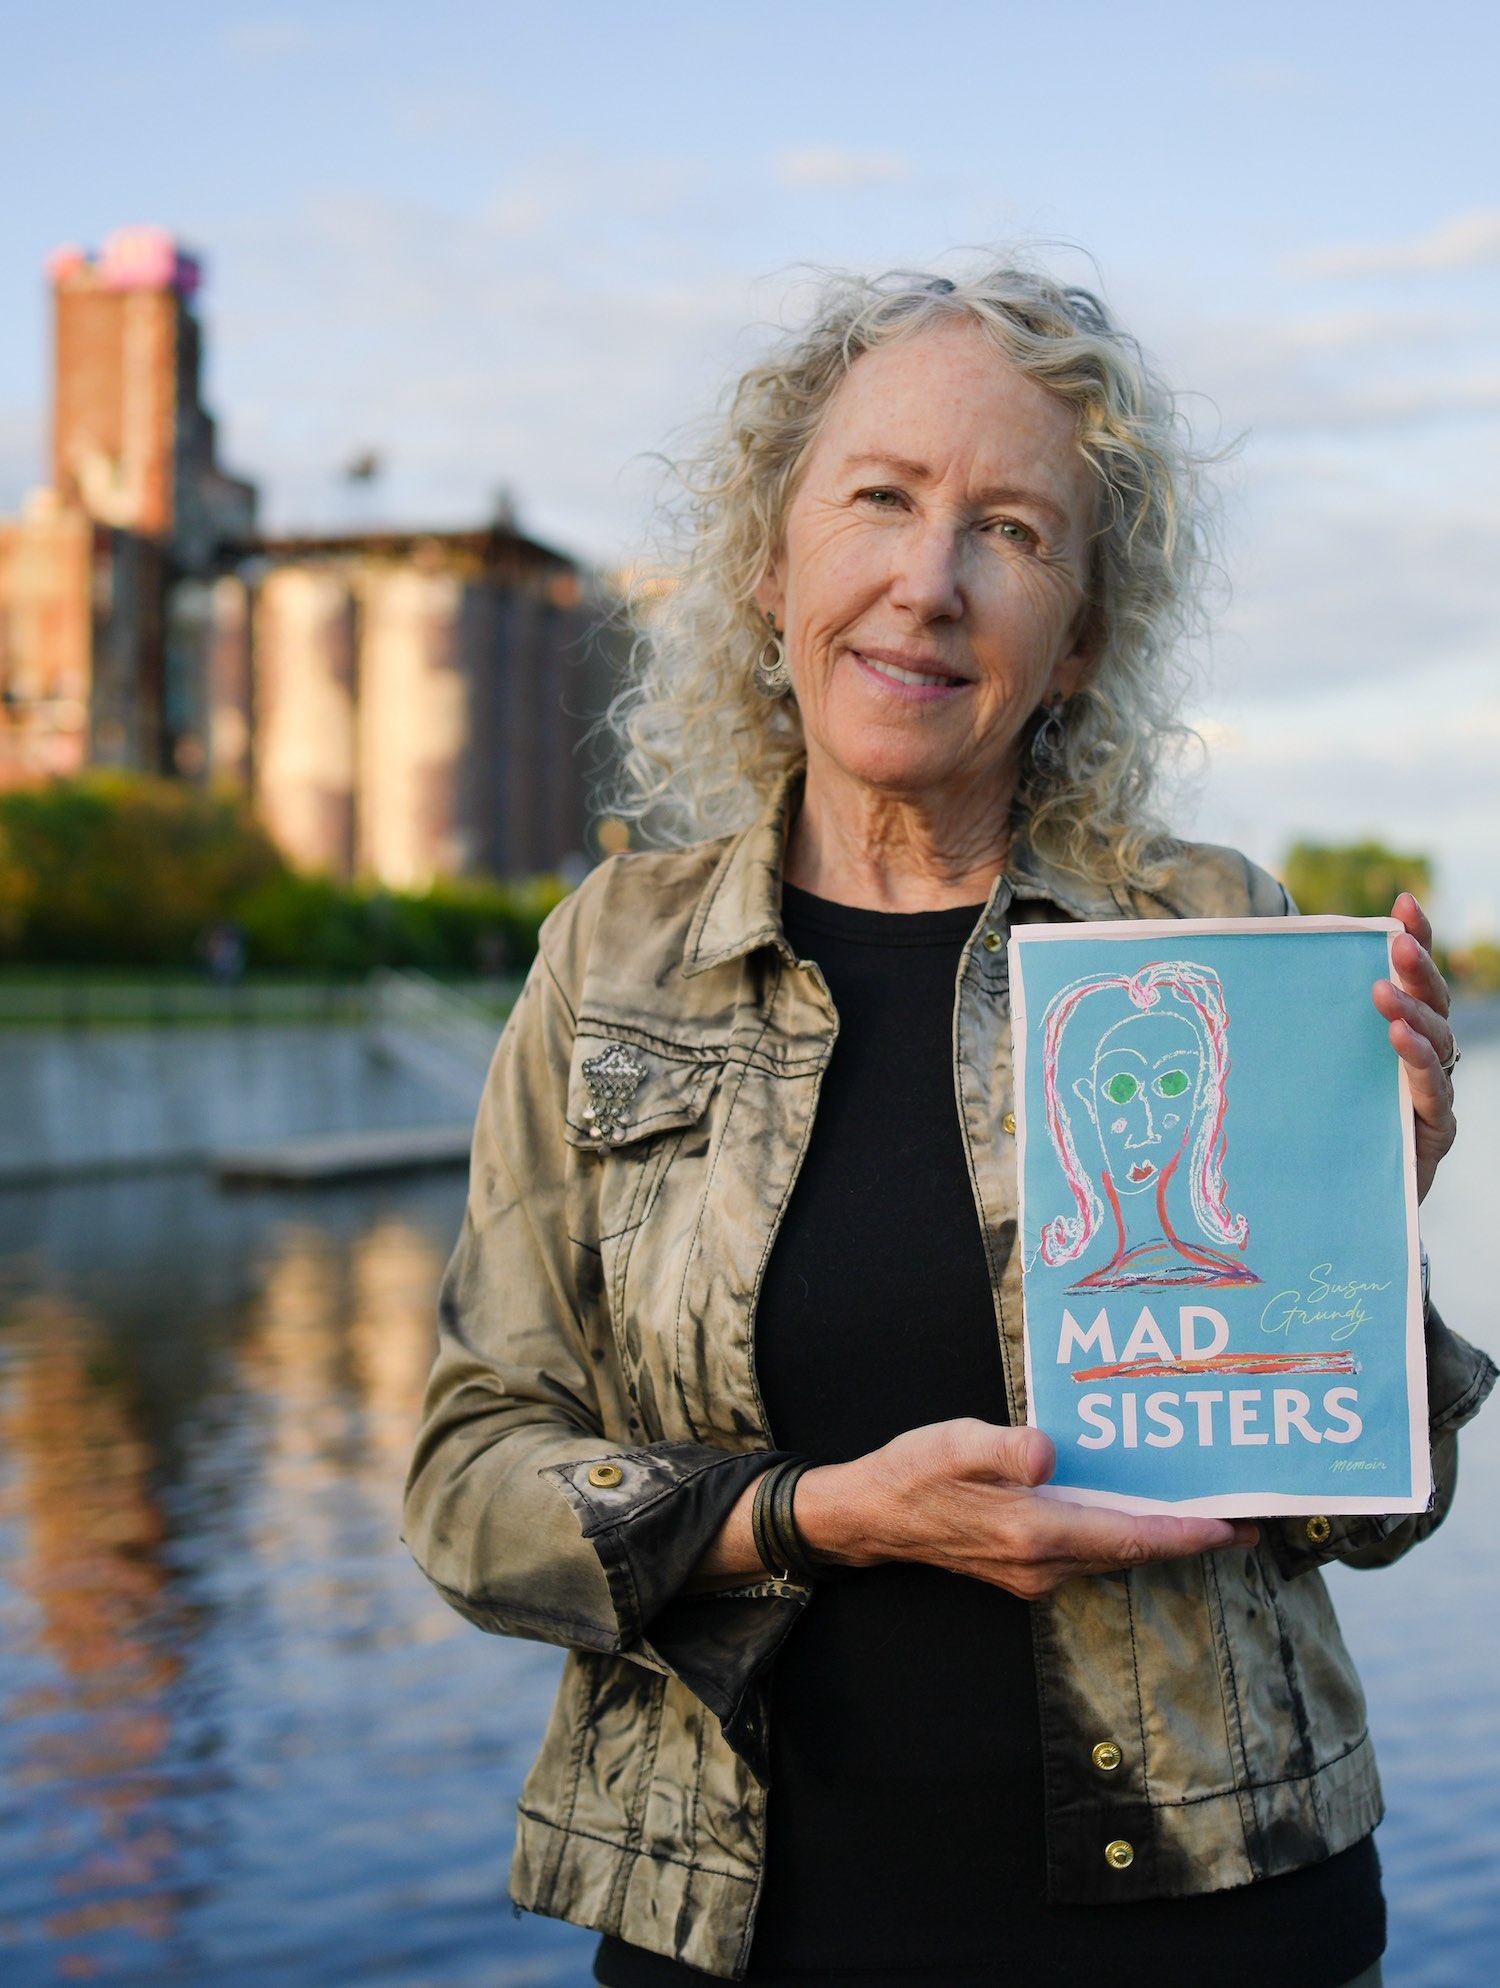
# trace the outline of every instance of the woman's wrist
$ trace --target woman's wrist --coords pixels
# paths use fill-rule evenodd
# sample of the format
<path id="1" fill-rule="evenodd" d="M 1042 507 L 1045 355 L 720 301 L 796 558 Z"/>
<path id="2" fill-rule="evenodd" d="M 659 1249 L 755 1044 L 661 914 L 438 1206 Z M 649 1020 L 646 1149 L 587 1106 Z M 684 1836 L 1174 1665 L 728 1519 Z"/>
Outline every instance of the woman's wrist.
<path id="1" fill-rule="evenodd" d="M 796 1486 L 795 1514 L 797 1529 L 810 1558 L 830 1565 L 853 1568 L 873 1566 L 891 1557 L 876 1540 L 869 1522 L 869 1490 L 864 1458 L 849 1464 L 817 1466 L 803 1473 Z"/>
<path id="2" fill-rule="evenodd" d="M 813 1466 L 806 1457 L 792 1456 L 776 1462 L 755 1483 L 751 1514 L 752 1535 L 763 1570 L 775 1580 L 806 1582 L 812 1579 L 813 1568 L 794 1520 L 795 1484 Z"/>
<path id="3" fill-rule="evenodd" d="M 797 1481 L 794 1510 L 796 1528 L 809 1559 L 832 1566 L 853 1568 L 875 1565 L 892 1556 L 875 1543 L 865 1519 L 869 1481 L 861 1460 L 851 1464 L 811 1467 Z M 767 1576 L 755 1540 L 751 1514 L 758 1480 L 742 1492 L 720 1531 L 696 1567 L 688 1588 L 705 1593 Z"/>

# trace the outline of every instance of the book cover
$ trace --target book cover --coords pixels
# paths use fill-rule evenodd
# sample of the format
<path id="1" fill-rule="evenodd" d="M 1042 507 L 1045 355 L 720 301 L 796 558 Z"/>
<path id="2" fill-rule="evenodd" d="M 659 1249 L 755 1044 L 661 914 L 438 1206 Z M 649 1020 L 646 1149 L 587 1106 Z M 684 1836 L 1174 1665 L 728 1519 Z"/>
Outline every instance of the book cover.
<path id="1" fill-rule="evenodd" d="M 1059 1459 L 1051 1494 L 1090 1504 L 1235 1517 L 1423 1509 L 1431 1492 L 1412 1120 L 1404 1075 L 1369 991 L 1390 969 L 1395 921 L 1327 917 L 1018 926 L 1009 941 L 1029 1421 L 1054 1437 Z"/>

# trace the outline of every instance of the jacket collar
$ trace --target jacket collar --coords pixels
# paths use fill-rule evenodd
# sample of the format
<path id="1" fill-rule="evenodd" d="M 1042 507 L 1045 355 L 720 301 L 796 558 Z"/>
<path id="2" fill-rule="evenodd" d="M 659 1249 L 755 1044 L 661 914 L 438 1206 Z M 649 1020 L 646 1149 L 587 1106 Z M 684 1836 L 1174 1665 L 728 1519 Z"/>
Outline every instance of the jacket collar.
<path id="1" fill-rule="evenodd" d="M 683 971 L 691 976 L 770 944 L 792 959 L 781 925 L 780 892 L 787 830 L 802 793 L 801 768 L 781 776 L 757 820 L 730 839 L 688 930 Z"/>
<path id="2" fill-rule="evenodd" d="M 729 840 L 688 931 L 683 970 L 689 977 L 769 945 L 791 960 L 793 956 L 784 936 L 781 919 L 781 885 L 787 834 L 802 792 L 802 772 L 799 768 L 781 776 L 757 820 Z M 1038 858 L 1022 831 L 1016 838 L 1006 868 L 997 878 L 986 907 L 986 918 L 1001 917 L 1014 899 L 1054 905 L 1065 919 L 1116 919 L 1131 910 L 1114 896 Z"/>
<path id="3" fill-rule="evenodd" d="M 1115 893 L 1044 861 L 1031 847 L 1023 824 L 1016 834 L 1002 881 L 1009 884 L 1012 899 L 1040 901 L 1056 906 L 1066 917 L 1079 920 L 1116 920 L 1134 915 L 1130 903 Z"/>

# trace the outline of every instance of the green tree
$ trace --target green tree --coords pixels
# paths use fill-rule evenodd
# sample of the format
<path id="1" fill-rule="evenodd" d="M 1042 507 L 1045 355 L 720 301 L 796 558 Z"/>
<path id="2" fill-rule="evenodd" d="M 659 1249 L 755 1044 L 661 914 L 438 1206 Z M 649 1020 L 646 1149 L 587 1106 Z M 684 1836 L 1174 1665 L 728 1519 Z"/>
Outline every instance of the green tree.
<path id="1" fill-rule="evenodd" d="M 195 946 L 205 928 L 229 915 L 237 899 L 283 872 L 285 863 L 264 831 L 230 798 L 181 782 L 112 773 L 97 773 L 0 794 L 0 958 L 153 966 L 193 964 Z"/>
<path id="2" fill-rule="evenodd" d="M 1299 840 L 1289 851 L 1282 866 L 1282 876 L 1300 911 L 1306 914 L 1334 913 L 1362 917 L 1388 917 L 1397 894 L 1410 890 L 1421 899 L 1430 891 L 1433 873 L 1430 859 L 1423 854 L 1396 852 L 1376 840 L 1346 845 L 1328 845 Z"/>
<path id="3" fill-rule="evenodd" d="M 1493 940 L 1479 939 L 1455 951 L 1451 958 L 1451 976 L 1466 993 L 1492 995 L 1500 994 L 1500 944 Z"/>
<path id="4" fill-rule="evenodd" d="M 363 974 L 376 966 L 416 967 L 436 974 L 523 972 L 535 956 L 540 922 L 567 891 L 561 879 L 546 877 L 510 883 L 485 877 L 439 880 L 423 892 L 395 892 L 370 882 L 348 884 L 293 871 L 238 801 L 182 782 L 98 773 L 0 794 L 0 961 L 115 967 L 189 967 L 200 963 L 201 938 L 213 925 L 232 920 L 244 934 L 250 967 L 335 976 Z"/>

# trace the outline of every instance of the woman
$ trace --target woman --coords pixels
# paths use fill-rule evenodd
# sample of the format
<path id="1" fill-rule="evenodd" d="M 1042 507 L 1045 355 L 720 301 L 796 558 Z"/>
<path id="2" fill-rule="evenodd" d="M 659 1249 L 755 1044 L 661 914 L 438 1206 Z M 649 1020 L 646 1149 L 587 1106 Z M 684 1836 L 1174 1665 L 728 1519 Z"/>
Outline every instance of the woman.
<path id="1" fill-rule="evenodd" d="M 1192 467 L 1167 394 L 1094 299 L 1014 268 L 973 278 L 835 284 L 801 333 L 748 375 L 695 474 L 690 541 L 621 719 L 639 801 L 682 847 L 607 862 L 555 915 L 496 1058 L 476 1128 L 469 1214 L 443 1290 L 440 1348 L 408 1491 L 408 1540 L 431 1580 L 476 1623 L 569 1646 L 559 1702 L 524 1794 L 511 1888 L 520 1904 L 600 1929 L 599 1980 L 627 1988 L 739 1975 L 759 1984 L 970 1983 L 1182 1980 L 1210 1954 L 1218 1982 L 1330 1988 L 1378 1968 L 1384 1918 L 1371 1835 L 1381 1809 L 1359 1691 L 1315 1567 L 1391 1560 L 1438 1523 L 1454 1485 L 1454 1430 L 1479 1406 L 1495 1370 L 1432 1319 L 1430 1367 L 1438 1500 L 1421 1516 L 1254 1523 L 1119 1515 L 1038 1498 L 1053 1451 L 1024 1421 L 1005 931 L 1016 920 L 1285 912 L 1282 888 L 1231 852 L 1166 843 L 1145 813 L 1153 758 L 1172 730 L 1172 642 L 1189 619 L 1199 540 Z M 1395 981 L 1374 990 L 1412 1084 L 1423 1189 L 1452 1137 L 1448 1003 L 1418 907 L 1402 898 Z"/>

